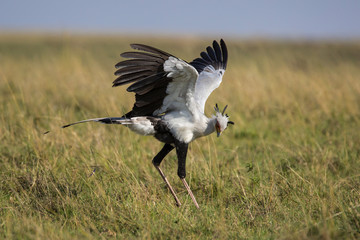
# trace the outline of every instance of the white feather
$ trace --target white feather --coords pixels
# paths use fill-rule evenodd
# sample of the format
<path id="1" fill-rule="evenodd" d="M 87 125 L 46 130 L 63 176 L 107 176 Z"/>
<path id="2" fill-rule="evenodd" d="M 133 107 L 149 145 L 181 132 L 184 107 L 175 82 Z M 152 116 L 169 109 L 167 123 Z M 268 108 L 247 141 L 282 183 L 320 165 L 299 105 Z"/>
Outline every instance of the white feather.
<path id="1" fill-rule="evenodd" d="M 164 64 L 164 71 L 169 73 L 166 75 L 174 80 L 168 84 L 166 92 L 168 95 L 164 98 L 163 105 L 159 109 L 154 112 L 155 115 L 171 111 L 182 111 L 187 110 L 194 114 L 197 113 L 193 106 L 195 102 L 193 97 L 195 89 L 195 83 L 198 77 L 198 74 L 195 68 L 190 65 L 182 60 L 174 57 L 170 57 Z"/>
<path id="2" fill-rule="evenodd" d="M 186 111 L 173 111 L 165 115 L 164 114 L 163 120 L 165 120 L 170 131 L 175 138 L 183 142 L 187 143 L 191 142 L 194 138 L 194 131 L 193 133 L 194 125 L 197 124 L 193 121 L 193 117 L 190 112 L 185 110 Z"/>
<path id="3" fill-rule="evenodd" d="M 207 66 L 200 74 L 196 82 L 195 89 L 195 99 L 201 112 L 204 113 L 205 105 L 206 102 L 210 94 L 217 88 L 218 88 L 222 81 L 222 77 L 224 73 L 223 69 L 216 70 L 211 66 Z"/>
<path id="4" fill-rule="evenodd" d="M 134 117 L 132 118 L 126 120 L 128 121 L 122 121 L 121 124 L 125 125 L 130 129 L 135 132 L 141 135 L 153 135 L 155 134 L 155 130 L 150 120 L 149 120 L 145 117 Z"/>

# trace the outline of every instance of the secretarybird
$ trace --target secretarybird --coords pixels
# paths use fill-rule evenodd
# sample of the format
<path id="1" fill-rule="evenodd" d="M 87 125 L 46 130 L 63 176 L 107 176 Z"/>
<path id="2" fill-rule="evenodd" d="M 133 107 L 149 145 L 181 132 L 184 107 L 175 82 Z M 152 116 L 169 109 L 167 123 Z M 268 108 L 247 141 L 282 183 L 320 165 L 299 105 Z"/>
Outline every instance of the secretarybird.
<path id="1" fill-rule="evenodd" d="M 168 153 L 175 148 L 178 160 L 178 169 L 177 173 L 187 190 L 197 208 L 200 208 L 190 188 L 185 179 L 186 173 L 185 167 L 188 148 L 189 143 L 197 138 L 208 135 L 216 131 L 218 137 L 226 129 L 228 124 L 233 124 L 225 113 L 226 108 L 221 112 L 216 104 L 215 113 L 210 119 L 204 115 L 205 102 L 209 96 L 220 84 L 227 65 L 228 54 L 225 42 L 221 39 L 220 44 L 213 40 L 213 45 L 206 48 L 206 52 L 201 52 L 201 58 L 197 58 L 189 63 L 159 49 L 141 44 L 130 44 L 131 48 L 139 51 L 125 52 L 119 56 L 129 59 L 120 62 L 114 66 L 118 69 L 115 73 L 117 79 L 113 81 L 113 87 L 120 86 L 125 84 L 132 83 L 126 90 L 130 92 L 135 92 L 135 103 L 131 111 L 121 117 L 109 117 L 89 119 L 62 126 L 64 128 L 75 124 L 93 121 L 108 124 L 123 124 L 136 133 L 143 135 L 151 135 L 165 144 L 159 153 L 153 158 L 152 163 L 158 171 L 175 199 L 178 206 L 182 205 L 160 167 L 161 162 Z"/>

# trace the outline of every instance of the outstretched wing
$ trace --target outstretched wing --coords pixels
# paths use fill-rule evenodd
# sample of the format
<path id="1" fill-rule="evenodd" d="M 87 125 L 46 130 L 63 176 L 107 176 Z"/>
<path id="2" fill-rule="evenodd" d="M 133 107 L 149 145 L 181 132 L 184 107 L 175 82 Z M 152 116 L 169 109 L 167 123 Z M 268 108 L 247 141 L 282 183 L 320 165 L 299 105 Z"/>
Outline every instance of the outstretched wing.
<path id="1" fill-rule="evenodd" d="M 222 39 L 219 45 L 215 40 L 213 43 L 213 48 L 207 47 L 207 52 L 201 52 L 201 58 L 194 59 L 190 64 L 168 53 L 153 47 L 140 44 L 130 44 L 132 48 L 140 51 L 122 53 L 121 56 L 129 59 L 116 64 L 117 71 L 115 73 L 118 77 L 113 83 L 113 87 L 122 85 L 132 83 L 126 90 L 130 92 L 135 92 L 135 103 L 132 110 L 124 116 L 126 117 L 145 116 L 155 116 L 170 111 L 176 111 L 188 110 L 193 114 L 200 109 L 204 113 L 204 106 L 207 99 L 211 92 L 220 85 L 227 63 L 227 47 Z"/>
<path id="2" fill-rule="evenodd" d="M 197 58 L 189 64 L 195 67 L 199 74 L 199 76 L 195 86 L 195 99 L 201 111 L 204 112 L 205 104 L 210 94 L 219 86 L 222 81 L 223 76 L 227 65 L 228 55 L 227 48 L 225 43 L 221 38 L 220 42 L 220 46 L 216 41 L 213 41 L 213 47 L 208 46 L 204 52 L 201 52 L 201 58 Z"/>
<path id="3" fill-rule="evenodd" d="M 156 48 L 140 44 L 131 44 L 131 48 L 141 51 L 133 52 L 126 52 L 121 54 L 122 57 L 131 59 L 120 62 L 116 64 L 116 68 L 120 68 L 114 73 L 119 77 L 113 83 L 113 87 L 122 85 L 132 83 L 126 90 L 130 92 L 135 92 L 135 97 L 136 101 L 131 111 L 125 115 L 125 117 L 146 116 L 155 116 L 171 110 L 182 110 L 189 107 L 187 103 L 193 95 L 195 88 L 195 83 L 198 76 L 197 70 L 194 67 L 182 60 L 177 58 L 170 54 Z"/>
<path id="4" fill-rule="evenodd" d="M 125 58 L 129 58 L 129 60 L 122 61 L 114 66 L 119 69 L 114 74 L 119 77 L 113 81 L 113 87 L 120 86 L 125 84 L 132 83 L 126 90 L 130 92 L 135 92 L 135 102 L 132 111 L 131 111 L 125 115 L 126 117 L 145 116 L 152 116 L 153 112 L 161 106 L 166 95 L 166 90 L 167 86 L 172 79 L 167 77 L 163 67 L 165 61 L 172 55 L 158 49 L 148 46 L 140 44 L 131 44 L 130 46 L 134 49 L 144 51 L 142 52 L 125 52 L 120 55 Z"/>

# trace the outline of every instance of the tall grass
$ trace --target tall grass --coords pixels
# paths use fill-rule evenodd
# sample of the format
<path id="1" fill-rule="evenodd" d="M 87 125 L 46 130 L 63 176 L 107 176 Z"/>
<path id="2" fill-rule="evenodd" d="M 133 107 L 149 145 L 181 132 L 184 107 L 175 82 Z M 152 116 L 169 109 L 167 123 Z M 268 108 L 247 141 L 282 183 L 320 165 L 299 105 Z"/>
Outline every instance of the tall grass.
<path id="1" fill-rule="evenodd" d="M 162 163 L 163 169 L 178 193 L 183 206 L 176 208 L 172 197 L 151 163 L 151 159 L 162 147 L 151 138 L 139 136 L 122 127 L 93 124 L 86 124 L 60 130 L 60 125 L 87 118 L 106 116 L 120 116 L 132 107 L 134 97 L 122 88 L 111 88 L 115 63 L 121 60 L 118 54 L 129 49 L 128 44 L 134 42 L 153 45 L 191 62 L 213 39 L 165 39 L 138 37 L 10 35 L 2 34 L 0 40 L 0 238 L 28 239 L 175 238 L 203 239 L 207 238 L 278 239 L 334 239 L 338 238 L 357 239 L 360 234 L 360 44 L 356 42 L 292 42 L 225 39 L 229 49 L 229 65 L 222 84 L 208 100 L 206 112 L 210 115 L 214 104 L 229 105 L 228 112 L 234 123 L 219 139 L 214 136 L 200 139 L 191 144 L 187 162 L 188 181 L 200 205 L 200 211 L 195 208 L 176 174 L 176 157 L 173 152 Z M 50 134 L 42 135 L 47 130 L 52 130 Z"/>

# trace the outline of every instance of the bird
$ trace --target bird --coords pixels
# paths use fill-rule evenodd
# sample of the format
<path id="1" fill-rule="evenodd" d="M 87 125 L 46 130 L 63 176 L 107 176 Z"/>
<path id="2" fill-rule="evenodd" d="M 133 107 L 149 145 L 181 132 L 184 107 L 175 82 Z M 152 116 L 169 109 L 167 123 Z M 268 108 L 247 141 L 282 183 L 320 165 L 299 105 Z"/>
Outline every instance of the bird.
<path id="1" fill-rule="evenodd" d="M 129 112 L 120 117 L 107 117 L 87 119 L 62 126 L 63 129 L 79 123 L 96 122 L 107 124 L 120 124 L 125 126 L 136 133 L 147 136 L 152 136 L 164 144 L 162 148 L 151 161 L 161 176 L 174 198 L 177 206 L 181 207 L 181 202 L 160 167 L 162 160 L 175 148 L 178 164 L 177 173 L 196 207 L 200 208 L 186 180 L 186 160 L 189 144 L 196 139 L 216 132 L 218 137 L 230 124 L 234 124 L 225 113 L 227 104 L 221 112 L 217 104 L 214 108 L 215 114 L 208 118 L 204 112 L 206 102 L 209 96 L 220 84 L 227 66 L 228 52 L 225 42 L 222 38 L 219 44 L 216 40 L 201 53 L 199 57 L 189 63 L 157 48 L 142 44 L 129 44 L 134 51 L 123 52 L 120 56 L 126 59 L 116 64 L 115 76 L 118 76 L 113 82 L 113 87 L 131 84 L 126 91 L 135 93 L 135 103 Z"/>

